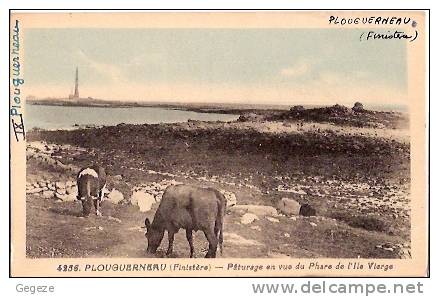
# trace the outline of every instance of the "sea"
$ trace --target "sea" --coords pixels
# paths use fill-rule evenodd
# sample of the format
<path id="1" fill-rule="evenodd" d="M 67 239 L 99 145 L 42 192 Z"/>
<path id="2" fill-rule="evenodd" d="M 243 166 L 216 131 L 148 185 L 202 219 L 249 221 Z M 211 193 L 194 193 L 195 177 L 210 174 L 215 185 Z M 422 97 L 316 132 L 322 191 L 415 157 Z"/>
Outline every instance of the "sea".
<path id="1" fill-rule="evenodd" d="M 187 122 L 188 120 L 211 121 L 235 121 L 240 115 L 215 113 L 205 113 L 157 107 L 99 107 L 65 106 L 43 105 L 26 104 L 25 117 L 25 127 L 28 132 L 33 129 L 56 130 L 68 130 L 82 127 L 93 126 L 110 126 L 123 123 L 128 124 L 150 124 Z"/>

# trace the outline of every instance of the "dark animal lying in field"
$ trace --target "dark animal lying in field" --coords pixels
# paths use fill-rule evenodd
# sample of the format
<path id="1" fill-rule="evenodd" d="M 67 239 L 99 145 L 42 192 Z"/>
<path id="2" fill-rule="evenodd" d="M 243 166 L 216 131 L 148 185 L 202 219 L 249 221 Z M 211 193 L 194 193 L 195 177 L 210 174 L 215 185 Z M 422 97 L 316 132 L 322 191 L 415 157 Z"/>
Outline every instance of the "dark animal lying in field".
<path id="1" fill-rule="evenodd" d="M 79 172 L 77 176 L 77 180 L 78 194 L 77 199 L 82 202 L 83 210 L 83 216 L 89 216 L 93 203 L 96 211 L 96 215 L 101 216 L 100 207 L 100 203 L 103 197 L 103 190 L 106 185 L 106 174 L 104 168 L 97 166 L 92 166 L 90 167 L 82 168 Z"/>
<path id="2" fill-rule="evenodd" d="M 316 210 L 310 205 L 306 203 L 301 206 L 299 214 L 303 216 L 315 216 L 316 214 Z"/>
<path id="3" fill-rule="evenodd" d="M 223 194 L 215 189 L 209 188 L 204 188 L 187 185 L 177 185 L 173 186 L 169 186 L 165 191 L 159 206 L 151 224 L 148 218 L 145 219 L 145 224 L 147 231 L 145 235 L 148 241 L 147 251 L 151 253 L 155 253 L 163 238 L 165 230 L 168 232 L 169 245 L 168 246 L 167 255 L 172 255 L 174 235 L 181 228 L 186 229 L 186 237 L 189 243 L 190 249 L 190 257 L 192 258 L 194 254 L 193 240 L 192 231 L 203 231 L 209 243 L 209 248 L 205 258 L 215 258 L 218 244 L 222 255 L 223 231 L 223 220 L 226 207 L 226 200 Z"/>

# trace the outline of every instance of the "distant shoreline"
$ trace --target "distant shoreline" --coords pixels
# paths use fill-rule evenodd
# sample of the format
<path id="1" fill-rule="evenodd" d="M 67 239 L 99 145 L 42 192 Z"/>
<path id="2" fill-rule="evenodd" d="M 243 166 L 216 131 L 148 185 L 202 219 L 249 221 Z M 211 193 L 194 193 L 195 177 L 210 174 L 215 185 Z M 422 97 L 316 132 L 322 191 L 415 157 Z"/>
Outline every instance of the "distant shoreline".
<path id="1" fill-rule="evenodd" d="M 83 107 L 112 108 L 162 108 L 174 110 L 190 111 L 194 112 L 205 113 L 234 114 L 239 115 L 250 112 L 276 110 L 288 110 L 290 106 L 284 105 L 286 106 L 261 105 L 256 108 L 256 105 L 230 104 L 223 104 L 215 103 L 211 104 L 193 103 L 149 103 L 127 102 L 113 101 L 92 99 L 87 103 L 79 101 L 57 100 L 47 99 L 49 100 L 27 100 L 27 104 L 35 105 L 54 106 Z M 84 98 L 83 100 L 88 100 Z"/>
<path id="2" fill-rule="evenodd" d="M 162 108 L 176 110 L 189 111 L 203 113 L 208 113 L 231 114 L 240 115 L 248 113 L 255 113 L 259 114 L 270 113 L 274 111 L 284 111 L 288 110 L 293 106 L 302 104 L 282 105 L 258 104 L 222 103 L 180 103 L 172 102 L 168 103 L 164 102 L 151 102 L 147 103 L 115 101 L 91 98 L 80 98 L 79 100 L 75 101 L 65 98 L 67 99 L 37 99 L 27 100 L 27 104 L 35 105 L 54 106 L 82 107 L 113 108 L 134 108 L 138 107 L 153 108 Z M 372 106 L 367 109 L 377 111 L 395 111 L 404 113 L 408 111 L 408 107 L 404 105 L 386 106 Z M 312 108 L 330 106 L 328 105 L 304 104 L 305 108 Z"/>

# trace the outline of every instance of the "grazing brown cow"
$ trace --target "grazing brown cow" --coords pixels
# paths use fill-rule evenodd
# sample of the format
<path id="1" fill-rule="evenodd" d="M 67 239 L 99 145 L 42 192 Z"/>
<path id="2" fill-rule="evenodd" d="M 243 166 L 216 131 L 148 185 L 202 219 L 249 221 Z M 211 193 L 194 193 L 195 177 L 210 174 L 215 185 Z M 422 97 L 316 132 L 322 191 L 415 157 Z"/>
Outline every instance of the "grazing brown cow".
<path id="1" fill-rule="evenodd" d="M 205 258 L 215 258 L 218 242 L 222 254 L 223 232 L 223 221 L 226 205 L 226 200 L 223 194 L 212 188 L 204 188 L 188 185 L 173 185 L 166 188 L 159 206 L 151 224 L 148 218 L 145 219 L 145 224 L 147 231 L 145 235 L 148 241 L 147 251 L 151 253 L 155 253 L 163 238 L 165 230 L 168 232 L 168 237 L 169 243 L 167 253 L 168 256 L 172 254 L 173 248 L 174 235 L 181 228 L 186 229 L 186 237 L 189 243 L 190 249 L 190 257 L 192 258 L 194 254 L 193 239 L 192 231 L 203 231 L 209 243 L 209 249 Z"/>
<path id="2" fill-rule="evenodd" d="M 100 207 L 100 203 L 103 197 L 103 190 L 106 185 L 106 174 L 104 168 L 97 166 L 92 166 L 90 167 L 82 168 L 79 172 L 77 176 L 77 180 L 78 194 L 77 199 L 82 202 L 83 210 L 83 216 L 89 216 L 93 203 L 96 211 L 96 215 L 101 216 Z"/>

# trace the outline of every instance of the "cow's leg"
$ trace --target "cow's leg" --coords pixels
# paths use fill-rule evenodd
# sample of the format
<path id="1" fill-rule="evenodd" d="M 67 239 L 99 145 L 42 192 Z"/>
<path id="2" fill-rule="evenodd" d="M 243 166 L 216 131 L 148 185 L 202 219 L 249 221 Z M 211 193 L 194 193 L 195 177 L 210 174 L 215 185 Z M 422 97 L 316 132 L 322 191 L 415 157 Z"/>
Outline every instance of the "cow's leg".
<path id="1" fill-rule="evenodd" d="M 99 204 L 101 204 L 101 200 L 99 199 L 97 199 L 97 214 L 98 216 L 102 216 L 101 210 L 99 209 L 101 209 L 101 205 Z"/>
<path id="2" fill-rule="evenodd" d="M 220 228 L 216 223 L 215 225 L 214 232 L 215 236 L 218 240 L 219 247 L 220 251 L 221 256 L 223 252 L 223 241 L 221 231 L 219 228 Z"/>
<path id="3" fill-rule="evenodd" d="M 95 199 L 93 200 L 96 211 L 96 215 L 98 216 L 102 216 L 102 213 L 100 211 L 100 201 L 99 199 Z"/>
<path id="4" fill-rule="evenodd" d="M 106 189 L 106 184 L 104 184 L 104 186 L 102 188 L 99 192 L 99 196 L 101 201 L 102 201 L 104 197 L 102 196 L 104 196 L 104 192 Z"/>
<path id="5" fill-rule="evenodd" d="M 193 240 L 193 236 L 192 229 L 187 229 L 186 232 L 186 237 L 188 241 L 190 248 L 190 258 L 193 258 L 194 256 L 194 251 Z"/>
<path id="6" fill-rule="evenodd" d="M 216 257 L 216 253 L 218 241 L 216 236 L 215 235 L 213 228 L 212 228 L 209 230 L 204 231 L 204 233 L 209 243 L 209 249 L 205 257 L 208 258 L 214 258 Z"/>
<path id="7" fill-rule="evenodd" d="M 170 256 L 172 254 L 173 250 L 173 246 L 174 236 L 176 232 L 174 229 L 170 228 L 169 230 L 168 228 L 168 240 L 169 244 L 168 245 L 168 249 L 166 253 L 167 256 Z"/>

